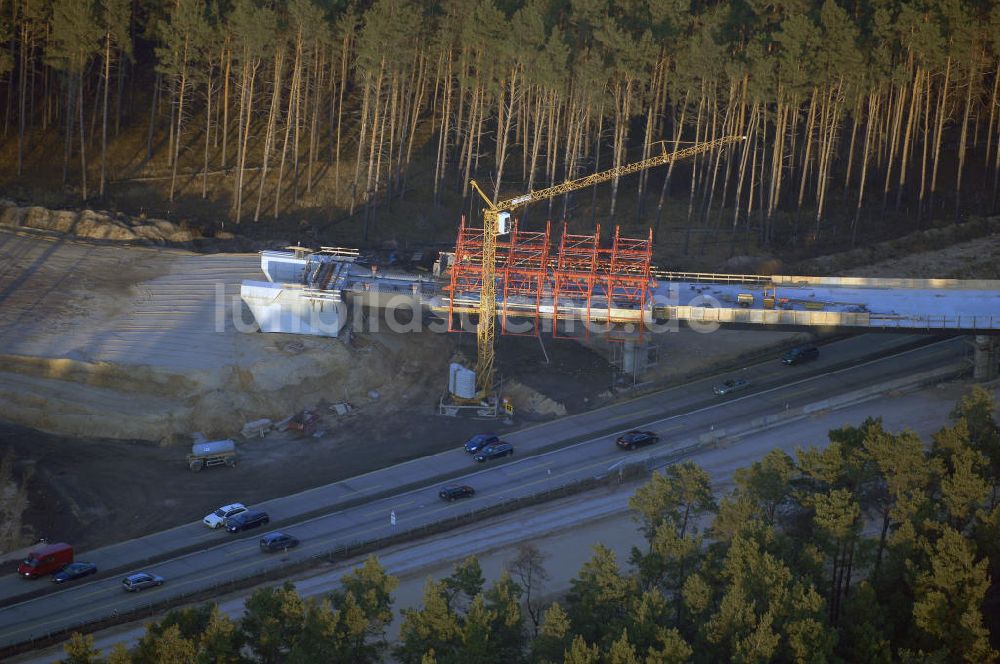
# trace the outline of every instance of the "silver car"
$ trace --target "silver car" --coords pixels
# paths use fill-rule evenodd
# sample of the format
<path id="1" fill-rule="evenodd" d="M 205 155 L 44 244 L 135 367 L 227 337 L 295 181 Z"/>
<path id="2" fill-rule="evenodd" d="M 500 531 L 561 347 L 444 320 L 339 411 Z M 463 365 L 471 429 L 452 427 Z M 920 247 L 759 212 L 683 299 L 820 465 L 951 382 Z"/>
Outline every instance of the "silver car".
<path id="1" fill-rule="evenodd" d="M 122 580 L 123 589 L 128 592 L 133 592 L 156 586 L 160 586 L 164 583 L 164 579 L 160 576 L 145 572 L 141 572 L 132 574 Z"/>
<path id="2" fill-rule="evenodd" d="M 210 528 L 216 529 L 224 526 L 226 519 L 240 513 L 247 511 L 247 507 L 241 503 L 234 503 L 220 508 L 203 518 L 203 523 Z"/>
<path id="3" fill-rule="evenodd" d="M 727 380 L 713 388 L 714 393 L 721 396 L 726 395 L 745 389 L 750 386 L 750 382 L 748 380 L 741 378 L 736 378 Z"/>

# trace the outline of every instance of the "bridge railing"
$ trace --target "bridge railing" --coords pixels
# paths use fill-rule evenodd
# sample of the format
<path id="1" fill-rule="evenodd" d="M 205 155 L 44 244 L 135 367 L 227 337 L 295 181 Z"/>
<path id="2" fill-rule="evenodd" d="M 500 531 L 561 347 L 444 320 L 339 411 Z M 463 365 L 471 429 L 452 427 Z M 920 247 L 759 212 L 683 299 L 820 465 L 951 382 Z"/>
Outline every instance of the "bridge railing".
<path id="1" fill-rule="evenodd" d="M 743 323 L 796 325 L 807 326 L 839 326 L 873 328 L 894 328 L 914 330 L 1000 330 L 1000 315 L 915 315 L 879 314 L 867 312 L 850 312 L 779 309 L 772 310 L 715 307 L 671 306 L 654 307 L 653 314 L 655 318 L 685 320 L 709 323 Z"/>
<path id="2" fill-rule="evenodd" d="M 666 281 L 703 282 L 726 283 L 733 283 L 763 285 L 770 284 L 772 280 L 770 276 L 743 274 L 733 274 L 711 273 L 668 271 L 653 268 L 650 272 L 655 279 Z"/>
<path id="3" fill-rule="evenodd" d="M 877 314 L 871 313 L 869 327 L 887 327 L 941 329 L 977 330 L 1000 330 L 1000 315 L 945 315 L 905 316 Z"/>

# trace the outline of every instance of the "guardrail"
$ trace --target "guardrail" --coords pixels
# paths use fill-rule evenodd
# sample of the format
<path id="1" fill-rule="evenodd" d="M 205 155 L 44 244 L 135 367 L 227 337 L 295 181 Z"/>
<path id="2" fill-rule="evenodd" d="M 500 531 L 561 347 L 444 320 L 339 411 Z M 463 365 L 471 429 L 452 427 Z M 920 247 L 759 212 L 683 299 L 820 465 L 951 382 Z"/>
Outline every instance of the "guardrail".
<path id="1" fill-rule="evenodd" d="M 1000 315 L 935 315 L 911 316 L 880 314 L 864 312 L 848 312 L 788 309 L 756 309 L 716 307 L 695 307 L 683 305 L 653 307 L 654 318 L 669 320 L 673 319 L 712 323 L 733 323 L 775 325 L 887 328 L 911 330 L 1000 330 Z"/>
<path id="2" fill-rule="evenodd" d="M 688 272 L 669 271 L 652 268 L 651 275 L 658 280 L 673 281 L 698 282 L 731 283 L 766 285 L 772 283 L 772 277 L 761 275 Z"/>

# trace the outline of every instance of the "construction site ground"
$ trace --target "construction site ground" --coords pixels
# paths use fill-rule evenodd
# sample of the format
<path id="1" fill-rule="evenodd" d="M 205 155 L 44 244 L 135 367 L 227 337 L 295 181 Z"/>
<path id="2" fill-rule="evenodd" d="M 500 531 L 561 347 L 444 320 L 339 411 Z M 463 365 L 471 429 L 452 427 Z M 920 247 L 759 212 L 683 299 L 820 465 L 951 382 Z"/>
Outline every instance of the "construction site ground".
<path id="1" fill-rule="evenodd" d="M 198 519 L 220 504 L 237 501 L 253 504 L 459 445 L 469 435 L 486 430 L 508 431 L 527 422 L 585 410 L 631 394 L 632 380 L 615 379 L 608 357 L 610 345 L 595 338 L 587 343 L 527 337 L 502 337 L 498 343 L 498 370 L 514 398 L 518 413 L 511 424 L 439 417 L 434 410 L 446 384 L 448 362 L 458 356 L 475 357 L 475 337 L 431 332 L 397 334 L 384 327 L 360 330 L 349 340 L 240 332 L 239 281 L 261 277 L 257 254 L 199 254 L 179 249 L 118 246 L 37 233 L 0 231 L 0 443 L 13 451 L 19 471 L 31 468 L 30 507 L 25 516 L 25 542 L 40 537 L 73 542 L 81 551 Z M 749 357 L 763 357 L 809 336 L 803 333 L 733 330 L 701 334 L 682 326 L 677 332 L 656 335 L 658 363 L 643 375 L 641 389 L 680 380 L 685 376 L 738 366 Z M 239 447 L 239 467 L 188 472 L 184 455 L 195 430 L 212 437 L 235 437 Z M 244 423 L 266 416 L 276 421 L 310 408 L 322 415 L 315 437 L 288 431 L 245 441 L 237 435 Z M 329 407 L 340 400 L 353 405 L 350 415 L 338 416 Z"/>

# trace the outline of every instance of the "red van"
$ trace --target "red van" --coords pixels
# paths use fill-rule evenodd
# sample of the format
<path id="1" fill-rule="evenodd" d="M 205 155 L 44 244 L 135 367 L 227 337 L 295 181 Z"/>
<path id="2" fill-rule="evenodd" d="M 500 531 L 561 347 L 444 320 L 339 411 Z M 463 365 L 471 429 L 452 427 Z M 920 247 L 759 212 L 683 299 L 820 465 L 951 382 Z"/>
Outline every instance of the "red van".
<path id="1" fill-rule="evenodd" d="M 18 574 L 28 578 L 36 578 L 40 576 L 55 573 L 74 560 L 74 553 L 71 545 L 64 543 L 56 543 L 43 546 L 30 552 L 27 557 L 18 568 Z"/>

